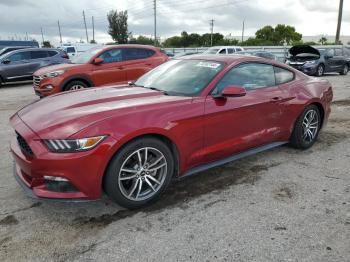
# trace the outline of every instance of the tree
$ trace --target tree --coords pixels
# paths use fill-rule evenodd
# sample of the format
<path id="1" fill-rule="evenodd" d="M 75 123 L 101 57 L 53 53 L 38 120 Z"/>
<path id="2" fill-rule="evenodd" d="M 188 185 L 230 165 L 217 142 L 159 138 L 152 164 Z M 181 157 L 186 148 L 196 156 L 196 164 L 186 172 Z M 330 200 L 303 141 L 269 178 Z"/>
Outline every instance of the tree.
<path id="1" fill-rule="evenodd" d="M 322 46 L 323 45 L 327 44 L 328 40 L 324 35 L 323 38 L 322 36 L 319 40 L 319 44 L 320 42 Z"/>
<path id="2" fill-rule="evenodd" d="M 153 45 L 154 43 L 154 39 L 150 38 L 141 35 L 136 38 L 130 37 L 129 43 L 132 44 L 136 44 L 149 45 Z"/>
<path id="3" fill-rule="evenodd" d="M 91 40 L 90 41 L 91 44 L 96 44 L 97 42 L 93 39 Z"/>
<path id="4" fill-rule="evenodd" d="M 123 11 L 119 12 L 116 10 L 112 10 L 107 14 L 107 18 L 109 23 L 108 32 L 111 36 L 114 41 L 119 44 L 124 44 L 128 42 L 128 38 L 129 36 L 127 20 L 128 20 L 128 16 L 127 11 Z"/>
<path id="5" fill-rule="evenodd" d="M 275 28 L 269 25 L 262 28 L 256 32 L 256 39 L 261 40 L 266 42 L 270 42 L 274 45 L 282 45 L 285 43 L 289 45 L 295 43 L 293 42 L 297 42 L 301 41 L 302 37 L 301 33 L 296 32 L 295 28 L 291 26 L 282 24 L 278 24 Z"/>
<path id="6" fill-rule="evenodd" d="M 47 48 L 52 48 L 53 47 L 50 42 L 51 41 L 46 41 L 42 42 L 42 47 Z"/>

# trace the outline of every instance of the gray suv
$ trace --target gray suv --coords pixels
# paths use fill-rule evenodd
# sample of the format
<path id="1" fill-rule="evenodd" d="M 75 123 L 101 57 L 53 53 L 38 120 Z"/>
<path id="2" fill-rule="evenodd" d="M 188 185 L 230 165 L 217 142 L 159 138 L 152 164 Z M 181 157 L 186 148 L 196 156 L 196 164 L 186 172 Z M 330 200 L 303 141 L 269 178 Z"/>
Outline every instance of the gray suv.
<path id="1" fill-rule="evenodd" d="M 63 51 L 58 49 L 46 48 L 27 48 L 13 51 L 0 56 L 0 85 L 6 83 L 18 81 L 32 80 L 32 74 L 38 69 L 46 66 L 65 63 L 69 63 L 68 55 Z"/>

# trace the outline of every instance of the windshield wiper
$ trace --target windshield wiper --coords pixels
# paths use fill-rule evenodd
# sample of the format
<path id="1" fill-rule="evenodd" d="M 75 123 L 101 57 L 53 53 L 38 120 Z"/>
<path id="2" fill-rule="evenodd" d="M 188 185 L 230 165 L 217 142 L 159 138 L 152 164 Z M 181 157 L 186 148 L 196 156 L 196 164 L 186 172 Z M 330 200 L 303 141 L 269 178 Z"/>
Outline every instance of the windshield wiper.
<path id="1" fill-rule="evenodd" d="M 169 93 L 163 90 L 153 87 L 144 87 L 155 91 L 160 91 L 161 92 L 165 95 L 169 95 Z"/>

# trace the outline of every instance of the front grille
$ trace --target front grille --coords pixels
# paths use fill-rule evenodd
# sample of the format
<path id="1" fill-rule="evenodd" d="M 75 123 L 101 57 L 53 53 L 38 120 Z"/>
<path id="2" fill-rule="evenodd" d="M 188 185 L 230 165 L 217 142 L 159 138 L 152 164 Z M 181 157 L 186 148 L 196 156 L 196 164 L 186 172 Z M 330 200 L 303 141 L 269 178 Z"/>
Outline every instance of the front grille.
<path id="1" fill-rule="evenodd" d="M 33 83 L 34 87 L 39 87 L 40 83 L 42 79 L 40 76 L 33 76 Z"/>
<path id="2" fill-rule="evenodd" d="M 17 138 L 18 143 L 22 151 L 28 155 L 33 156 L 34 154 L 32 150 L 29 146 L 28 144 L 25 140 L 20 134 L 16 132 Z"/>

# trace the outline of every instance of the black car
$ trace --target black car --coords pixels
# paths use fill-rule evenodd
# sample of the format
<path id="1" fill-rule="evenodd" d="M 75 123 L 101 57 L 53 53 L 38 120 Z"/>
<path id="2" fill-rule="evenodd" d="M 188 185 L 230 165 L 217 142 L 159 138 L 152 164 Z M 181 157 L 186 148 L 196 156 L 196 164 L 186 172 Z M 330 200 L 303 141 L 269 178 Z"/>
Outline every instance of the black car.
<path id="1" fill-rule="evenodd" d="M 349 60 L 344 55 L 343 48 L 337 48 L 317 49 L 312 47 L 308 45 L 297 45 L 289 49 L 290 56 L 287 58 L 286 63 L 295 68 L 309 75 L 313 75 L 320 76 L 327 72 L 336 72 L 342 75 L 346 75 L 349 70 Z"/>
<path id="2" fill-rule="evenodd" d="M 52 65 L 65 63 L 69 63 L 68 55 L 63 51 L 58 49 L 46 48 L 28 48 L 12 51 L 0 56 L 0 85 L 6 83 L 19 81 L 32 80 L 32 74 L 37 70 L 42 67 Z"/>

